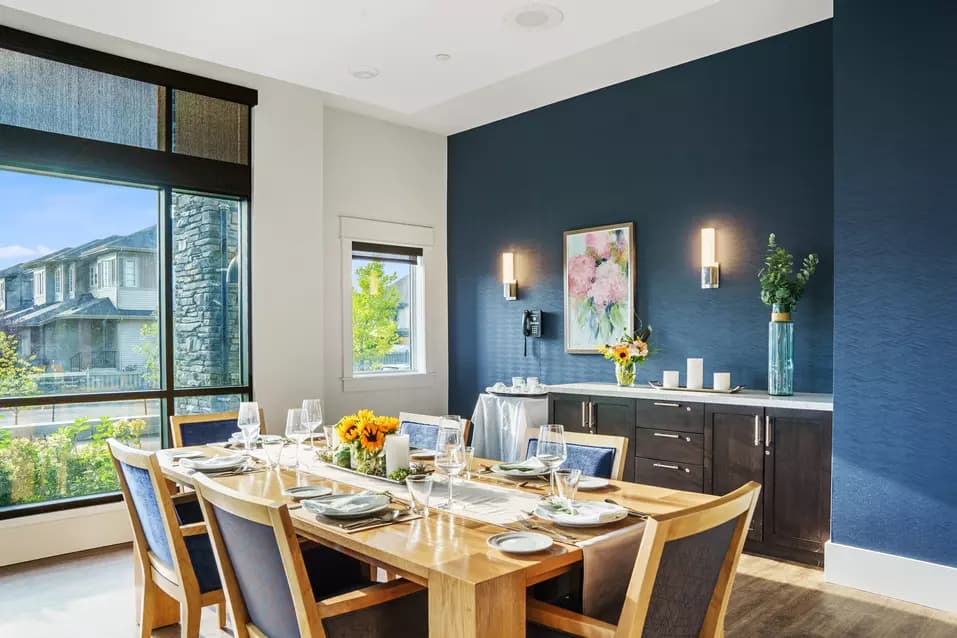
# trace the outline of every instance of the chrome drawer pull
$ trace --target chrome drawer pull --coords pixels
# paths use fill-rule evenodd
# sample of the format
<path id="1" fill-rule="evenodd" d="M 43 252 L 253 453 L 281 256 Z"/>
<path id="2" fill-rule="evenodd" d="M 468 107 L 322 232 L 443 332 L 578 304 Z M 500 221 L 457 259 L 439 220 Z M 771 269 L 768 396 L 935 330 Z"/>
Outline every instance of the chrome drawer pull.
<path id="1" fill-rule="evenodd" d="M 652 436 L 658 437 L 676 439 L 680 438 L 679 435 L 675 434 L 670 434 L 655 432 Z"/>
<path id="2" fill-rule="evenodd" d="M 760 430 L 761 426 L 760 421 L 760 416 L 755 414 L 754 421 L 754 447 L 761 445 L 761 439 Z"/>
<path id="3" fill-rule="evenodd" d="M 676 465 L 672 465 L 657 463 L 653 463 L 653 467 L 665 469 L 676 470 L 680 470 L 680 467 Z"/>
<path id="4" fill-rule="evenodd" d="M 653 405 L 661 407 L 668 407 L 679 408 L 682 406 L 678 403 L 662 402 L 654 402 Z"/>

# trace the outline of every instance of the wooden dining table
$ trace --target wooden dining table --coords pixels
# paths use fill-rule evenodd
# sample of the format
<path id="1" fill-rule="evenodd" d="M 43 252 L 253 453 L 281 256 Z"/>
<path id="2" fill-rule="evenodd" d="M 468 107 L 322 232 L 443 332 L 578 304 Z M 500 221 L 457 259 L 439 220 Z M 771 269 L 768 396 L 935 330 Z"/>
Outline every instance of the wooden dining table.
<path id="1" fill-rule="evenodd" d="M 294 527 L 301 537 L 332 548 L 428 588 L 429 633 L 430 637 L 505 638 L 525 636 L 526 588 L 564 573 L 582 559 L 582 549 L 576 545 L 557 542 L 543 552 L 525 555 L 507 554 L 489 547 L 486 539 L 508 528 L 476 520 L 463 513 L 431 509 L 429 516 L 352 533 L 321 521 L 282 493 L 287 488 L 303 485 L 325 485 L 337 493 L 351 493 L 363 490 L 346 480 L 333 480 L 303 471 L 283 468 L 222 477 L 221 483 L 244 494 L 288 503 Z M 579 500 L 612 498 L 620 504 L 651 515 L 664 514 L 707 502 L 715 496 L 612 480 L 606 488 L 579 493 Z M 171 456 L 160 453 L 161 466 L 168 481 L 188 487 L 192 484 L 191 471 L 180 466 Z M 523 487 L 491 476 L 473 473 L 473 479 L 540 494 L 544 491 L 538 486 Z M 210 455 L 234 453 L 221 447 L 212 446 L 193 448 Z M 474 467 L 486 467 L 495 461 L 476 458 Z M 590 528 L 591 534 L 600 533 L 600 528 Z"/>

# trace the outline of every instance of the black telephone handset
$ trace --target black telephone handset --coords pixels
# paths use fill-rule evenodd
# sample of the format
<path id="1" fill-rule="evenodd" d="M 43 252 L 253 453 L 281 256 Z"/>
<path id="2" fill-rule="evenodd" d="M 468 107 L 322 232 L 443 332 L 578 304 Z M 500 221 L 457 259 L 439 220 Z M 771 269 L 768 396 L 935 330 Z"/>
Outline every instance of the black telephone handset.
<path id="1" fill-rule="evenodd" d="M 542 314 L 540 310 L 524 310 L 522 318 L 522 333 L 525 338 L 524 356 L 527 356 L 527 338 L 532 337 L 536 338 L 541 336 L 541 326 Z"/>

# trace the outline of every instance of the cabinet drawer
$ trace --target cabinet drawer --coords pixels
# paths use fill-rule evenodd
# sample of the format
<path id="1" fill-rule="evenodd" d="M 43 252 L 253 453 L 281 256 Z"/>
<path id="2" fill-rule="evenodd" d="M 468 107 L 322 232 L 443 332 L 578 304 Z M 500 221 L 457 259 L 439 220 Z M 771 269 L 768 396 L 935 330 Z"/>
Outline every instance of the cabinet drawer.
<path id="1" fill-rule="evenodd" d="M 638 457 L 636 461 L 636 482 L 667 488 L 696 492 L 703 492 L 703 469 L 701 465 L 668 462 Z"/>
<path id="2" fill-rule="evenodd" d="M 691 403 L 670 399 L 664 395 L 661 399 L 637 401 L 637 424 L 639 428 L 658 429 L 686 432 L 704 433 L 704 404 L 698 403 Z"/>
<path id="3" fill-rule="evenodd" d="M 704 438 L 702 434 L 687 432 L 676 432 L 664 430 L 638 428 L 637 433 L 635 454 L 642 457 L 688 464 L 702 465 L 703 461 Z"/>

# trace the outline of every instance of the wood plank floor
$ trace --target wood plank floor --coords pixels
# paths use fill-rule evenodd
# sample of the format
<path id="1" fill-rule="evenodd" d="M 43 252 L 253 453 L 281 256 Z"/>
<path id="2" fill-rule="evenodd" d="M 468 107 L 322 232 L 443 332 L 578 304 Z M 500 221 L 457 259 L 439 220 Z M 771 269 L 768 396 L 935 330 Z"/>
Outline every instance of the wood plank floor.
<path id="1" fill-rule="evenodd" d="M 822 571 L 752 556 L 744 556 L 730 604 L 726 634 L 730 638 L 758 636 L 788 637 L 793 636 L 891 638 L 954 638 L 957 634 L 957 616 L 850 589 L 824 583 Z M 128 547 L 120 547 L 79 556 L 41 561 L 23 566 L 0 568 L 0 637 L 15 638 L 128 638 L 134 634 L 132 575 L 132 554 Z M 231 635 L 218 630 L 213 610 L 204 612 L 203 638 L 224 638 Z M 179 637 L 178 627 L 170 627 L 154 634 L 156 638 Z"/>

